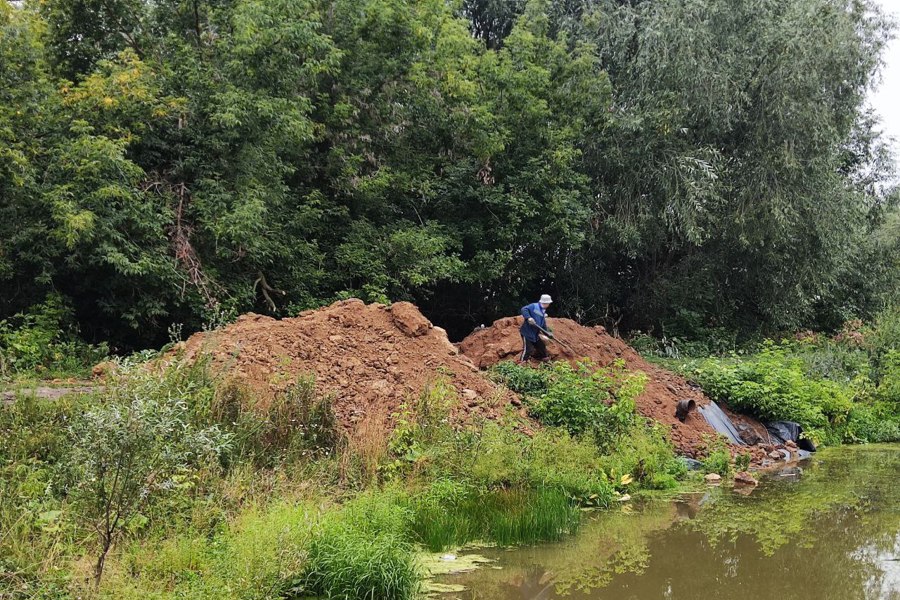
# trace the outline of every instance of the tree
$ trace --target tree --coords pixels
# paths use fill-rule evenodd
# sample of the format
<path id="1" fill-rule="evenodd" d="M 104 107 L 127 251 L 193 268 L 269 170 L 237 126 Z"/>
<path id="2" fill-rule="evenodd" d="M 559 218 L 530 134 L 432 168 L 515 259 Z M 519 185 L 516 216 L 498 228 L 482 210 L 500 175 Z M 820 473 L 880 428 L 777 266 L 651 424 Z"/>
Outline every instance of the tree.
<path id="1" fill-rule="evenodd" d="M 94 584 L 99 586 L 108 552 L 129 521 L 145 506 L 178 488 L 193 470 L 208 463 L 227 447 L 230 439 L 215 426 L 201 430 L 190 422 L 188 404 L 154 374 L 146 374 L 119 383 L 107 404 L 89 410 L 70 427 L 71 449 L 69 457 L 69 472 L 72 482 L 70 497 L 82 520 L 95 530 L 98 536 L 99 550 L 94 569 Z"/>

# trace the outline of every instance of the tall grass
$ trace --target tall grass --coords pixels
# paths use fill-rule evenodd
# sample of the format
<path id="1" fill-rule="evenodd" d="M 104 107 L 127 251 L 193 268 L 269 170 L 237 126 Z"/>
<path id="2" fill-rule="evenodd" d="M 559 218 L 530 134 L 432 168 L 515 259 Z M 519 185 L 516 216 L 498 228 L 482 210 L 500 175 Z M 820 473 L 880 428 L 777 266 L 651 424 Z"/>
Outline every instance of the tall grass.
<path id="1" fill-rule="evenodd" d="M 409 512 L 390 490 L 382 492 L 364 494 L 350 502 L 339 511 L 329 514 L 308 546 L 306 566 L 296 585 L 285 595 L 289 598 L 298 598 L 311 594 L 330 599 L 353 600 L 406 600 L 419 596 L 421 578 L 412 545 L 408 539 Z"/>
<path id="2" fill-rule="evenodd" d="M 541 489 L 537 490 L 503 490 L 491 493 L 481 499 L 479 504 L 482 508 L 488 539 L 502 545 L 528 544 L 543 541 L 554 541 L 574 532 L 580 521 L 580 513 L 563 491 L 554 489 Z"/>
<path id="3" fill-rule="evenodd" d="M 550 488 L 532 489 L 517 488 L 488 491 L 446 482 L 437 482 L 432 489 L 413 501 L 414 511 L 413 530 L 418 541 L 431 551 L 439 551 L 477 541 L 493 542 L 505 546 L 557 540 L 576 529 L 580 520 L 580 514 L 571 498 L 562 490 Z"/>

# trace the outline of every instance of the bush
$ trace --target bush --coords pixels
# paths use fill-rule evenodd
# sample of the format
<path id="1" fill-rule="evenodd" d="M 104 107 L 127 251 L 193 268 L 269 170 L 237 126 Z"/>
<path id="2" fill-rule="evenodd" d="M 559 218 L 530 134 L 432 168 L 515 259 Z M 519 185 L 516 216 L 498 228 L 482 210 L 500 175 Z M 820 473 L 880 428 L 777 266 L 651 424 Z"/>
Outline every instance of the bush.
<path id="1" fill-rule="evenodd" d="M 388 451 L 391 461 L 383 467 L 386 477 L 391 478 L 411 475 L 452 458 L 446 456 L 456 451 L 457 434 L 449 425 L 450 410 L 459 402 L 455 388 L 446 377 L 441 376 L 425 387 L 422 393 L 412 402 L 401 405 L 399 414 L 395 415 L 395 426 L 388 444 Z"/>
<path id="2" fill-rule="evenodd" d="M 873 405 L 858 404 L 853 407 L 846 425 L 842 431 L 842 442 L 869 442 L 873 443 L 884 442 L 895 442 L 900 441 L 900 421 L 894 407 L 885 403 L 877 403 Z"/>
<path id="3" fill-rule="evenodd" d="M 492 367 L 489 373 L 492 378 L 517 393 L 523 395 L 538 396 L 547 390 L 550 378 L 547 368 L 535 369 L 519 365 L 510 361 L 503 361 Z"/>
<path id="4" fill-rule="evenodd" d="M 647 378 L 643 374 L 628 372 L 621 361 L 606 369 L 598 369 L 588 361 L 581 361 L 575 368 L 566 362 L 557 362 L 552 366 L 546 391 L 534 399 L 529 399 L 529 413 L 544 424 L 565 428 L 570 434 L 576 436 L 589 431 L 602 451 L 609 449 L 633 423 L 635 412 L 635 400 L 642 390 Z"/>
<path id="5" fill-rule="evenodd" d="M 716 473 L 724 477 L 731 473 L 732 469 L 732 457 L 727 443 L 723 437 L 719 436 L 707 436 L 705 440 L 705 446 L 706 458 L 702 461 L 703 471 L 706 473 Z"/>
<path id="6" fill-rule="evenodd" d="M 623 488 L 630 486 L 621 484 L 623 476 L 634 482 L 630 487 L 639 486 L 651 489 L 671 489 L 677 485 L 677 480 L 685 475 L 687 467 L 676 457 L 673 447 L 666 437 L 664 426 L 654 423 L 648 423 L 639 418 L 629 429 L 628 433 L 622 437 L 612 453 L 600 459 L 600 463 L 614 483 Z"/>
<path id="7" fill-rule="evenodd" d="M 758 353 L 744 358 L 711 359 L 683 366 L 685 372 L 695 378 L 712 398 L 765 421 L 778 420 L 796 421 L 804 427 L 804 435 L 818 444 L 825 443 L 890 441 L 897 438 L 897 430 L 900 425 L 900 351 L 885 349 L 879 354 L 865 348 L 862 343 L 811 339 L 798 341 L 766 342 Z"/>
<path id="8" fill-rule="evenodd" d="M 101 589 L 101 597 L 110 600 L 143 600 L 149 598 L 177 598 L 181 600 L 268 600 L 274 597 L 273 591 L 286 587 L 285 574 L 301 572 L 305 559 L 305 549 L 318 522 L 318 507 L 311 503 L 298 503 L 282 500 L 263 506 L 253 503 L 245 505 L 237 516 L 212 537 L 190 530 L 160 541 L 138 540 L 123 549 L 121 560 L 110 564 Z"/>
<path id="9" fill-rule="evenodd" d="M 69 427 L 70 448 L 67 468 L 70 482 L 69 495 L 81 518 L 97 532 L 100 546 L 94 572 L 95 582 L 99 585 L 107 553 L 117 537 L 142 506 L 161 495 L 191 484 L 188 475 L 205 465 L 227 447 L 229 438 L 216 427 L 198 428 L 191 421 L 188 400 L 176 394 L 169 381 L 153 373 L 141 372 L 117 381 L 109 391 L 104 404 L 89 409 Z"/>
<path id="10" fill-rule="evenodd" d="M 487 488 L 535 488 L 550 487 L 562 490 L 578 502 L 598 506 L 606 506 L 613 496 L 613 490 L 600 466 L 601 454 L 589 438 L 574 438 L 563 430 L 548 429 L 536 432 L 530 437 L 510 428 L 490 422 L 484 424 L 482 431 L 461 445 L 454 455 L 455 475 Z"/>
<path id="11" fill-rule="evenodd" d="M 734 409 L 751 415 L 765 421 L 786 420 L 798 422 L 807 430 L 826 428 L 833 424 L 845 421 L 851 409 L 854 390 L 850 385 L 835 381 L 812 378 L 807 374 L 803 360 L 789 353 L 789 348 L 768 342 L 759 353 L 741 361 L 732 361 L 709 359 L 691 367 L 689 371 L 714 400 L 724 402 Z"/>
<path id="12" fill-rule="evenodd" d="M 865 332 L 866 346 L 871 354 L 873 363 L 877 372 L 875 376 L 876 381 L 880 381 L 883 364 L 883 359 L 888 353 L 900 350 L 900 302 L 884 309 L 875 317 L 873 325 Z"/>
<path id="13" fill-rule="evenodd" d="M 268 403 L 258 401 L 251 391 L 235 380 L 219 382 L 210 401 L 209 421 L 220 426 L 234 437 L 232 460 L 250 459 L 259 466 L 269 467 L 300 458 L 316 458 L 333 454 L 339 444 L 340 436 L 330 396 L 318 393 L 314 376 L 301 376 L 291 385 L 274 395 Z"/>
<path id="14" fill-rule="evenodd" d="M 35 373 L 46 377 L 69 376 L 88 376 L 93 365 L 102 360 L 108 353 L 108 347 L 104 344 L 94 346 L 81 341 L 78 337 L 71 308 L 64 303 L 61 296 L 53 293 L 42 303 L 32 307 L 26 312 L 17 314 L 9 319 L 0 320 L 0 376 Z"/>
<path id="15" fill-rule="evenodd" d="M 891 405 L 893 414 L 900 414 L 900 350 L 891 350 L 885 353 L 881 363 L 881 375 L 880 382 L 875 392 L 877 399 Z"/>

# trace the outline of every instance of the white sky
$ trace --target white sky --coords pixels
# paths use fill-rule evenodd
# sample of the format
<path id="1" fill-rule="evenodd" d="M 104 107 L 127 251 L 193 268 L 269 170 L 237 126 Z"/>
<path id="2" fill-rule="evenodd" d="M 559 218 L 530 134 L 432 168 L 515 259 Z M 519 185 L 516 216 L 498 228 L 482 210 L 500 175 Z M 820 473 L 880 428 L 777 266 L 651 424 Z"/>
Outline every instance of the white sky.
<path id="1" fill-rule="evenodd" d="M 882 129 L 886 135 L 894 139 L 895 161 L 900 159 L 900 39 L 894 39 L 886 49 L 884 55 L 885 65 L 881 75 L 881 81 L 877 89 L 870 97 L 870 102 L 879 114 L 882 122 Z M 887 12 L 889 12 L 900 25 L 900 0 L 874 0 Z"/>

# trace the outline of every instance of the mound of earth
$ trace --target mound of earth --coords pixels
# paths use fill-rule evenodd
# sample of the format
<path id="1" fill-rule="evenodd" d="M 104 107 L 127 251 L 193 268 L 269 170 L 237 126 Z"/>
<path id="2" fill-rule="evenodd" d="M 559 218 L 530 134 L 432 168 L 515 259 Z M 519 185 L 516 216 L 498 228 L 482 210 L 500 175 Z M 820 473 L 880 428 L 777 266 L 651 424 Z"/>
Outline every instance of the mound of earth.
<path id="1" fill-rule="evenodd" d="M 415 398 L 440 376 L 445 376 L 456 389 L 461 401 L 454 417 L 465 419 L 478 416 L 495 419 L 504 413 L 509 403 L 519 404 L 514 394 L 483 377 L 476 366 L 450 343 L 444 330 L 434 326 L 411 303 L 399 302 L 391 305 L 367 304 L 351 298 L 320 309 L 302 312 L 298 317 L 279 320 L 251 313 L 239 317 L 235 323 L 214 331 L 194 334 L 182 345 L 183 359 L 190 361 L 209 356 L 213 371 L 233 376 L 265 397 L 267 393 L 276 393 L 288 387 L 302 374 L 314 374 L 318 390 L 331 395 L 338 422 L 348 429 L 369 416 L 383 421 L 397 411 L 403 402 Z"/>
<path id="2" fill-rule="evenodd" d="M 697 456 L 704 443 L 704 435 L 715 436 L 715 432 L 698 411 L 691 411 L 683 424 L 675 417 L 676 407 L 681 399 L 693 399 L 698 406 L 706 406 L 710 401 L 699 389 L 680 376 L 648 362 L 623 341 L 610 335 L 601 326 L 585 327 L 569 319 L 551 318 L 548 322 L 556 335 L 570 347 L 572 351 L 552 341 L 546 345 L 552 359 L 573 361 L 586 358 L 601 366 L 608 366 L 618 359 L 624 361 L 626 368 L 647 373 L 648 380 L 645 390 L 637 400 L 637 412 L 670 427 L 670 438 L 679 451 L 690 456 Z M 459 346 L 461 352 L 480 368 L 487 368 L 501 361 L 514 359 L 522 352 L 522 341 L 519 330 L 522 321 L 521 317 L 508 317 L 497 320 L 489 327 L 477 330 L 464 339 Z M 746 417 L 741 417 L 741 424 L 756 432 L 765 432 L 765 427 Z M 763 453 L 762 449 L 751 449 L 754 455 Z"/>

